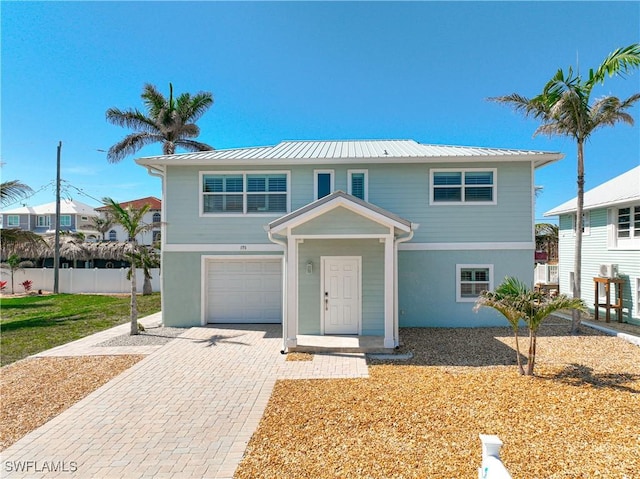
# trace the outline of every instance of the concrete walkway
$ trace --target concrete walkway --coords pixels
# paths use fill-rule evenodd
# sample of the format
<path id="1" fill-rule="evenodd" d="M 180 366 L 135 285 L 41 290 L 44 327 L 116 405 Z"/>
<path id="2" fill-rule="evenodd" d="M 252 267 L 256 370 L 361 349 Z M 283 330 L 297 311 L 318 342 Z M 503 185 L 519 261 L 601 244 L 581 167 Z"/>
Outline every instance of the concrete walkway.
<path id="1" fill-rule="evenodd" d="M 227 327 L 203 327 L 187 329 L 180 337 L 157 349 L 143 360 L 38 429 L 29 434 L 3 452 L 1 477 L 56 478 L 231 478 L 244 453 L 247 443 L 258 425 L 277 379 L 369 377 L 364 354 L 314 355 L 314 361 L 286 361 L 281 353 L 281 325 L 237 325 Z M 102 342 L 111 331 L 80 340 L 42 355 L 80 354 L 83 350 L 93 353 L 91 344 Z"/>

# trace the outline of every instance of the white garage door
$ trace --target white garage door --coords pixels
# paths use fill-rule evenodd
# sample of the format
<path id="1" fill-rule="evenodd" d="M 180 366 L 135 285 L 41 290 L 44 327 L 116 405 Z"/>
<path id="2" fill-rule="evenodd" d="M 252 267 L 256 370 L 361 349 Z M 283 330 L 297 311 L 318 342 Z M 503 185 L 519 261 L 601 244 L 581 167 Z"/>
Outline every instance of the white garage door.
<path id="1" fill-rule="evenodd" d="M 217 259 L 209 261 L 207 275 L 208 280 L 207 323 L 282 323 L 282 259 L 242 259 Z"/>

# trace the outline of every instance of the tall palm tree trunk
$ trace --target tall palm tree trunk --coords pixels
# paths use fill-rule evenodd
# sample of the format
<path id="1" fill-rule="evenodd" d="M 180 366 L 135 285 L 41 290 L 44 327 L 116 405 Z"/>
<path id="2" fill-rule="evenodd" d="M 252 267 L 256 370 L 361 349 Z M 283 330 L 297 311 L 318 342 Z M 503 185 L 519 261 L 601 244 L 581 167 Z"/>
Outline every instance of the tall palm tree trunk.
<path id="1" fill-rule="evenodd" d="M 584 140 L 580 137 L 577 142 L 577 200 L 576 221 L 575 242 L 574 273 L 573 298 L 581 298 L 581 264 L 582 248 L 583 226 L 584 187 L 584 167 L 583 146 Z M 578 334 L 580 330 L 581 322 L 580 310 L 572 310 L 572 317 L 571 334 Z"/>

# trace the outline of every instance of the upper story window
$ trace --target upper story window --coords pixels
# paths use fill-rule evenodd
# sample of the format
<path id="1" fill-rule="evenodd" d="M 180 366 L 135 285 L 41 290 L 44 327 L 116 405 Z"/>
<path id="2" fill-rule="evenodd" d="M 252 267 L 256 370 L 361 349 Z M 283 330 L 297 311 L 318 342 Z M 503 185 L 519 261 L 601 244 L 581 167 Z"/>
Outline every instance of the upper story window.
<path id="1" fill-rule="evenodd" d="M 368 174 L 367 170 L 348 170 L 348 193 L 352 195 L 365 201 L 368 201 Z"/>
<path id="2" fill-rule="evenodd" d="M 36 221 L 37 228 L 38 227 L 49 227 L 50 225 L 50 216 L 48 215 L 38 215 Z"/>
<path id="3" fill-rule="evenodd" d="M 110 230 L 108 234 L 108 240 L 111 241 L 117 241 L 117 234 L 115 230 Z"/>
<path id="4" fill-rule="evenodd" d="M 19 227 L 20 225 L 20 216 L 18 215 L 7 215 L 7 226 L 10 227 Z"/>
<path id="5" fill-rule="evenodd" d="M 619 208 L 617 218 L 617 235 L 618 239 L 625 239 L 640 238 L 640 206 L 632 206 L 634 207 Z"/>
<path id="6" fill-rule="evenodd" d="M 152 222 L 157 223 L 161 222 L 161 214 L 157 212 L 153 214 L 152 218 Z"/>
<path id="7" fill-rule="evenodd" d="M 497 173 L 496 169 L 431 169 L 431 178 L 430 204 L 497 204 L 496 195 Z"/>
<path id="8" fill-rule="evenodd" d="M 213 174 L 205 173 L 201 174 L 202 181 L 201 214 L 254 214 L 285 213 L 289 211 L 289 172 L 252 172 L 234 173 L 230 172 L 222 174 Z"/>
<path id="9" fill-rule="evenodd" d="M 582 231 L 584 235 L 589 235 L 590 233 L 590 213 L 589 211 L 585 211 L 582 216 L 583 220 L 582 221 Z M 574 214 L 572 217 L 573 227 L 572 225 L 574 235 L 577 229 L 577 215 Z"/>
<path id="10" fill-rule="evenodd" d="M 60 218 L 60 226 L 63 227 L 70 227 L 71 225 L 71 215 L 61 215 Z"/>
<path id="11" fill-rule="evenodd" d="M 319 199 L 329 195 L 334 191 L 334 170 L 314 170 L 314 198 Z"/>
<path id="12" fill-rule="evenodd" d="M 493 265 L 472 265 L 458 264 L 456 267 L 456 302 L 475 302 L 482 291 L 489 291 L 493 289 Z"/>

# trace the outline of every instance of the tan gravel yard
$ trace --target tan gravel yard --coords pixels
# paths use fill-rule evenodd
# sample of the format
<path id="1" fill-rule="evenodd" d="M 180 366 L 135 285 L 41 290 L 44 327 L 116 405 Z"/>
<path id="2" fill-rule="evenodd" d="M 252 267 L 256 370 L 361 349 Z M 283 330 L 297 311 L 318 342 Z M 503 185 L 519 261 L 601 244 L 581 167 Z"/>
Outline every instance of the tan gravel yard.
<path id="1" fill-rule="evenodd" d="M 234 477 L 239 478 L 293 478 L 448 478 L 477 477 L 481 451 L 478 433 L 497 434 L 504 442 L 502 457 L 514 478 L 640 478 L 640 347 L 586 328 L 581 336 L 567 336 L 568 323 L 541 327 L 535 378 L 517 376 L 512 334 L 509 328 L 468 329 L 402 329 L 403 352 L 411 351 L 414 358 L 404 361 L 370 361 L 370 379 L 278 381 L 261 422 Z M 1 369 L 0 449 L 3 449 L 140 360 L 141 356 L 27 359 Z M 298 355 L 297 360 L 313 359 L 307 355 Z M 522 338 L 521 349 L 526 347 L 526 338 Z"/>
<path id="2" fill-rule="evenodd" d="M 371 362 L 369 379 L 278 381 L 259 427 L 234 477 L 239 478 L 293 478 L 449 478 L 476 477 L 481 458 L 480 433 L 496 434 L 505 442 L 501 456 L 514 478 L 640 478 L 640 347 L 586 328 L 580 337 L 567 336 L 568 324 L 542 326 L 538 344 L 537 377 L 521 377 L 516 374 L 515 359 L 510 329 L 406 329 L 401 332 L 406 349 L 414 352 L 412 360 L 394 363 Z"/>
<path id="3" fill-rule="evenodd" d="M 2 400 L 0 407 L 0 450 L 3 450 L 31 431 L 42 425 L 122 372 L 141 360 L 144 356 L 87 356 L 77 357 L 29 358 L 1 368 L 0 393 Z"/>

